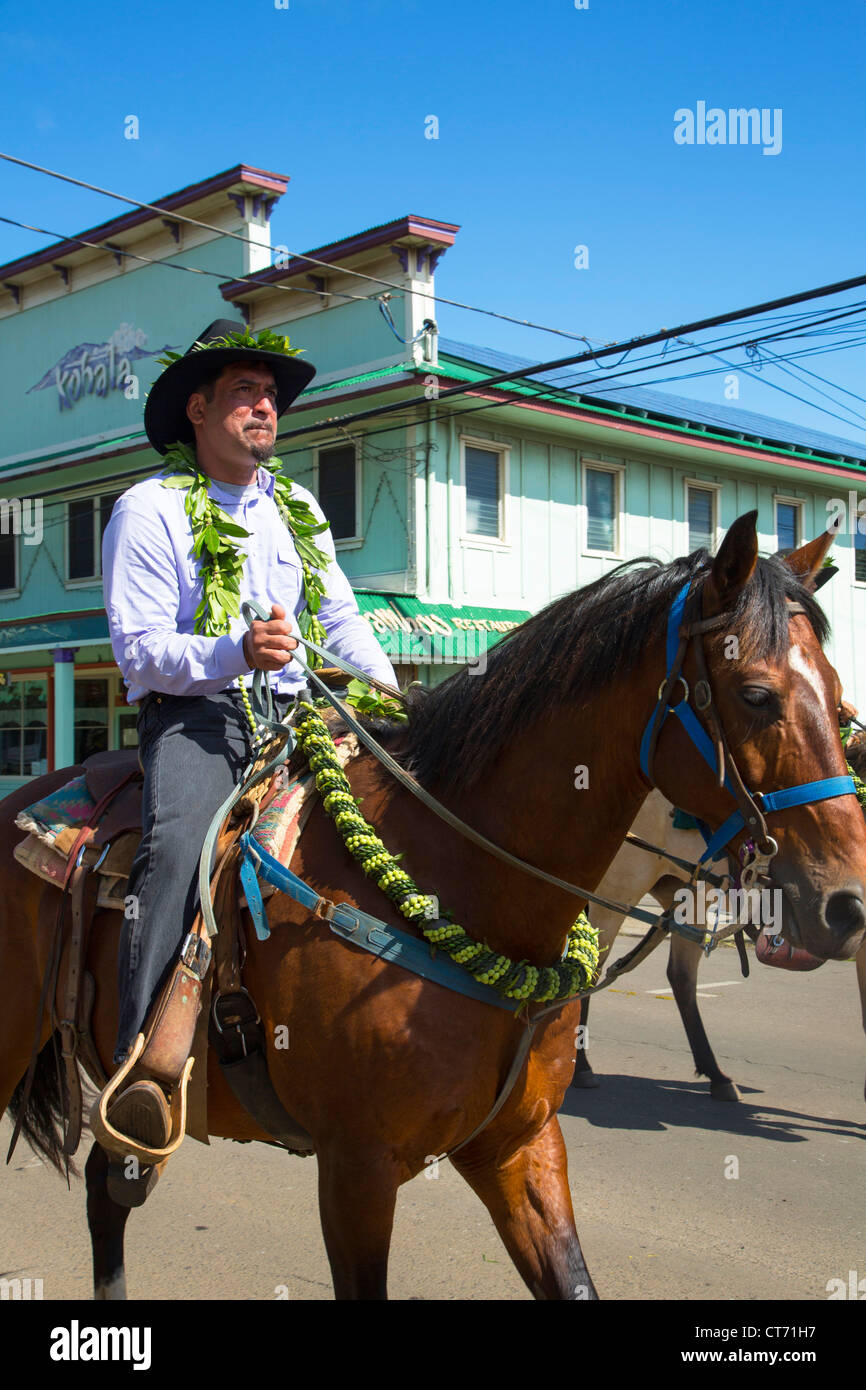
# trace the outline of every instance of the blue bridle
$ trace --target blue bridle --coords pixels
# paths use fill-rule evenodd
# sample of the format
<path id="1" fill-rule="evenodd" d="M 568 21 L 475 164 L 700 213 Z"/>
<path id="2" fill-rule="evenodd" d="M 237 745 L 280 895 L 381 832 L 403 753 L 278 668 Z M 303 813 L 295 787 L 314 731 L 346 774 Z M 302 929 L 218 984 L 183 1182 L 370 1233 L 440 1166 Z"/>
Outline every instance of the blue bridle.
<path id="1" fill-rule="evenodd" d="M 715 619 L 690 626 L 682 623 L 692 584 L 690 579 L 684 584 L 674 600 L 668 619 L 666 641 L 666 676 L 659 689 L 659 700 L 648 721 L 640 744 L 640 767 L 647 779 L 655 786 L 651 771 L 652 754 L 656 740 L 669 714 L 675 715 L 704 759 L 714 771 L 720 770 L 717 750 L 689 703 L 689 687 L 680 671 L 690 637 L 726 622 L 729 615 L 724 613 Z M 703 864 L 716 858 L 736 835 L 745 829 L 756 832 L 775 844 L 767 834 L 763 815 L 856 792 L 854 781 L 850 774 L 815 780 L 770 793 L 749 793 L 736 773 L 736 780 L 744 796 L 740 795 L 725 771 L 723 785 L 741 804 L 714 833 L 698 819 L 697 823 L 705 839 L 706 849 L 699 862 Z M 700 709 L 710 709 L 712 696 L 707 680 L 697 682 L 696 689 L 706 687 Z M 676 705 L 669 704 L 669 698 L 677 684 L 682 684 L 684 694 Z M 694 597 L 700 612 L 700 600 L 697 593 Z M 728 751 L 727 758 L 734 770 L 733 760 Z"/>

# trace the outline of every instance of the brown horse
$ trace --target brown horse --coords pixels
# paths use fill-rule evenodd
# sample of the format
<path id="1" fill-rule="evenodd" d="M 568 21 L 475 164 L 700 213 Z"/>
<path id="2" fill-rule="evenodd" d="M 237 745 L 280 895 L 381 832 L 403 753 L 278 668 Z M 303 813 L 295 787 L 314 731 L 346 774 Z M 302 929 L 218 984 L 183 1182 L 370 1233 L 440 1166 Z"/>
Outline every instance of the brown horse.
<path id="1" fill-rule="evenodd" d="M 754 512 L 734 523 L 712 563 L 703 551 L 665 566 L 633 563 L 546 608 L 493 649 L 484 675 L 464 671 L 418 702 L 407 729 L 389 735 L 389 746 L 434 794 L 480 831 L 545 870 L 592 888 L 600 881 L 650 788 L 639 767 L 639 744 L 665 672 L 665 627 L 674 597 L 688 580 L 701 587 L 702 615 L 731 614 L 705 648 L 717 708 L 745 785 L 763 792 L 846 771 L 838 726 L 839 681 L 821 652 L 827 621 L 793 571 L 777 559 L 758 559 Z M 286 897 L 270 899 L 271 938 L 261 943 L 249 932 L 245 980 L 268 1031 L 289 1024 L 290 1048 L 268 1051 L 272 1080 L 285 1106 L 313 1136 L 318 1164 L 321 1220 L 337 1298 L 384 1298 L 396 1190 L 424 1168 L 425 1158 L 454 1149 L 485 1119 L 509 1066 L 523 1021 L 358 951 Z M 529 1058 L 505 1106 L 452 1161 L 486 1206 L 517 1269 L 536 1298 L 595 1298 L 577 1238 L 557 1112 L 571 1078 L 580 1003 L 574 1000 L 540 1022 Z M 366 816 L 425 892 L 437 892 L 456 920 L 500 952 L 540 964 L 559 960 L 579 900 L 471 848 L 363 754 L 350 764 L 349 778 Z M 774 882 L 786 891 L 785 934 L 817 954 L 840 959 L 855 952 L 866 930 L 866 828 L 854 795 L 843 795 L 774 814 Z M 26 1067 L 57 892 L 37 882 L 11 859 L 15 812 L 69 775 L 60 771 L 15 794 L 0 806 L 4 826 L 0 908 L 0 1108 L 8 1103 Z M 320 804 L 311 817 L 292 867 L 321 893 L 400 925 L 396 910 L 357 869 Z M 654 767 L 665 796 L 718 828 L 732 809 L 730 797 L 672 719 L 661 731 Z M 105 1157 L 95 1146 L 86 1165 L 96 1293 L 116 1297 L 123 1289 L 123 1231 L 128 1212 L 107 1198 Z M 93 1026 L 102 1063 L 110 1070 L 115 1026 L 115 955 L 119 921 L 105 913 L 96 921 L 89 967 L 98 982 Z M 42 1058 L 25 1131 L 58 1159 L 49 1021 L 44 1019 Z M 208 1131 L 215 1136 L 266 1140 L 232 1096 L 211 1058 Z M 816 567 L 826 547 L 823 539 L 800 554 L 799 572 Z M 693 687 L 696 655 L 691 643 L 683 672 Z M 727 659 L 724 638 L 738 637 L 739 659 Z M 575 763 L 588 768 L 589 787 L 574 776 Z"/>

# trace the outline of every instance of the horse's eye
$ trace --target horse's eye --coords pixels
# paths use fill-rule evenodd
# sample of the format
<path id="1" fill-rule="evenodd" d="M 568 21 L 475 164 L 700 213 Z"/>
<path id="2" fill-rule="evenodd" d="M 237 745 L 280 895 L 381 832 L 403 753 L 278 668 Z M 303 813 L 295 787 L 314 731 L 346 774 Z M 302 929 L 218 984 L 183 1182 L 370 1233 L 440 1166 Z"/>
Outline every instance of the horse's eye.
<path id="1" fill-rule="evenodd" d="M 765 707 L 769 705 L 772 697 L 769 691 L 763 688 L 757 687 L 747 687 L 740 691 L 741 696 L 746 703 L 753 707 Z"/>

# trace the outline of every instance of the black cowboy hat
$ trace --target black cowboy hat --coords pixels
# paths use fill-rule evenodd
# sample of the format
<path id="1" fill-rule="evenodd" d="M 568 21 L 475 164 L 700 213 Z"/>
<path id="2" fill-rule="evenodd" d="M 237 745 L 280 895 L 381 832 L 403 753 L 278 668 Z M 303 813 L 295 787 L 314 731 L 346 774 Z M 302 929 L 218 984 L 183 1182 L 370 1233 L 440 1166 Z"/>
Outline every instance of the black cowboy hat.
<path id="1" fill-rule="evenodd" d="M 206 346 L 231 334 L 245 334 L 247 330 L 244 322 L 219 319 L 209 325 L 182 357 L 171 363 L 156 380 L 147 398 L 144 416 L 145 429 L 151 444 L 162 455 L 176 442 L 194 443 L 194 429 L 186 413 L 186 405 L 191 394 L 196 391 L 210 372 L 247 359 L 265 364 L 273 371 L 277 390 L 276 411 L 280 417 L 315 376 L 315 366 L 297 357 L 259 347 L 223 346 Z"/>

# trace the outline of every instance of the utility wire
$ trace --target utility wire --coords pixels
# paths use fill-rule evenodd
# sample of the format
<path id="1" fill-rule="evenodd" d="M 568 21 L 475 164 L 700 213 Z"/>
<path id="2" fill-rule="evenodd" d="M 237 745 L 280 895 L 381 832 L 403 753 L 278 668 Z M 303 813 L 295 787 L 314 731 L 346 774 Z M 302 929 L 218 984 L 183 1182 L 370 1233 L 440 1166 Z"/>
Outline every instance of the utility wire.
<path id="1" fill-rule="evenodd" d="M 740 310 L 728 316 L 721 315 L 673 330 L 664 330 L 623 344 L 597 349 L 571 357 L 540 364 L 526 366 L 491 375 L 476 382 L 462 384 L 437 392 L 437 401 L 526 378 L 620 353 L 626 348 L 630 350 L 669 341 L 726 321 L 736 321 L 747 316 L 748 310 Z M 306 426 L 286 433 L 281 437 L 288 439 L 317 431 L 330 424 L 344 425 L 404 410 L 413 406 L 430 404 L 427 396 L 420 396 L 337 417 L 330 417 L 314 426 Z M 751 342 L 770 341 L 780 337 L 795 338 L 801 334 L 791 328 L 784 328 L 774 333 L 751 337 L 728 347 L 739 347 Z M 848 317 L 861 311 L 862 304 L 812 322 L 812 328 Z M 652 363 L 647 366 L 630 367 L 622 376 L 654 368 Z M 547 392 L 563 388 L 560 384 L 547 384 L 540 389 Z M 584 378 L 580 385 L 598 385 L 600 379 Z M 693 358 L 680 356 L 666 361 L 678 362 Z M 711 353 L 711 348 L 692 355 L 705 356 Z"/>
<path id="2" fill-rule="evenodd" d="M 854 425 L 854 421 L 798 394 L 789 390 L 767 377 L 760 376 L 757 372 L 721 356 L 718 352 L 708 354 L 719 361 L 726 368 L 779 392 L 848 426 Z M 668 382 L 678 380 L 705 377 L 718 374 L 718 370 L 709 370 L 677 377 L 661 379 Z M 858 420 L 866 422 L 866 417 L 843 403 L 837 401 L 827 393 L 819 391 L 819 393 L 845 409 Z M 783 364 L 783 359 L 766 347 L 766 352 L 773 361 L 767 365 L 777 365 L 781 371 L 788 370 Z M 687 346 L 694 347 L 699 345 L 683 338 L 681 342 Z M 802 380 L 790 369 L 789 374 L 797 381 Z M 630 386 L 624 385 L 620 390 L 628 390 Z M 812 386 L 813 391 L 819 389 Z"/>
<path id="3" fill-rule="evenodd" d="M 507 406 L 518 406 L 524 402 L 555 395 L 558 391 L 565 392 L 566 386 L 540 386 L 532 395 L 508 396 L 499 401 L 485 401 L 480 404 L 449 412 L 441 418 L 446 421 L 481 411 L 490 411 Z M 277 442 L 320 432 L 328 427 L 344 430 L 343 436 L 336 435 L 320 443 L 318 447 L 325 447 L 345 441 L 345 425 L 355 417 L 344 417 L 340 420 L 321 421 L 312 426 L 279 435 Z M 590 378 L 576 378 L 569 389 L 576 391 L 584 385 L 596 386 L 608 380 L 615 380 L 638 371 L 649 371 L 659 369 L 666 364 L 660 360 L 637 368 L 632 368 L 622 372 L 613 372 L 601 380 Z M 411 410 L 419 404 L 429 407 L 437 403 L 445 393 L 441 392 L 434 401 L 416 398 L 396 404 L 398 409 Z M 393 426 L 375 430 L 376 439 L 396 430 L 402 430 L 409 424 L 422 423 L 416 420 L 402 420 Z M 309 445 L 302 445 L 296 448 L 287 450 L 279 456 L 284 458 L 307 452 Z M 465 392 L 476 392 L 487 382 L 466 383 Z M 752 337 L 739 343 L 729 344 L 727 351 L 757 340 Z M 673 360 L 678 361 L 693 360 L 706 354 L 696 353 Z M 572 403 L 575 409 L 579 409 L 581 402 L 579 398 Z M 438 422 L 439 415 L 431 414 L 430 419 Z M 583 393 L 587 397 L 595 393 L 591 390 Z M 694 373 L 697 377 L 707 373 Z M 791 336 L 808 336 L 802 333 Z M 740 441 L 732 440 L 734 446 Z M 416 448 L 424 448 L 423 443 Z"/>

